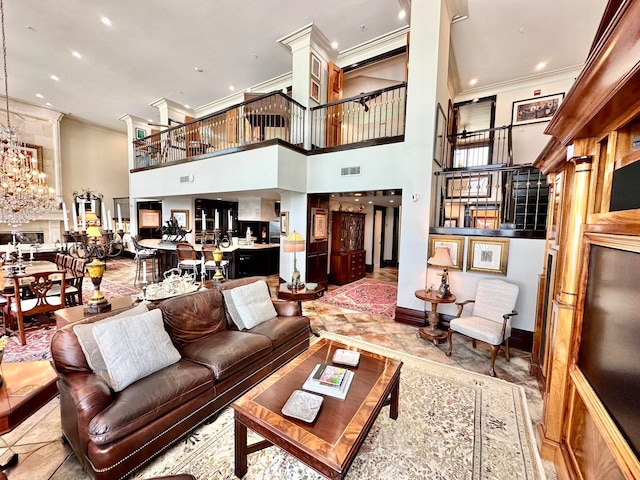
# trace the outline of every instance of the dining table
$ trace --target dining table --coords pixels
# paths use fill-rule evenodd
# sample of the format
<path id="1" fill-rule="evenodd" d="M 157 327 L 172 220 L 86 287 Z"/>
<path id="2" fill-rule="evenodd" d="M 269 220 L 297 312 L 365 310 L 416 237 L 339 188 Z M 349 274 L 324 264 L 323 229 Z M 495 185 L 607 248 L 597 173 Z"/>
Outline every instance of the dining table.
<path id="1" fill-rule="evenodd" d="M 13 277 L 17 274 L 26 274 L 26 275 L 49 271 L 55 271 L 60 269 L 54 262 L 43 260 L 35 260 L 33 261 L 26 261 L 9 263 L 2 265 L 2 276 L 0 276 L 0 293 L 4 295 L 13 295 L 14 289 Z M 26 286 L 26 278 L 22 280 Z M 67 273 L 67 278 L 69 278 L 70 273 Z"/>

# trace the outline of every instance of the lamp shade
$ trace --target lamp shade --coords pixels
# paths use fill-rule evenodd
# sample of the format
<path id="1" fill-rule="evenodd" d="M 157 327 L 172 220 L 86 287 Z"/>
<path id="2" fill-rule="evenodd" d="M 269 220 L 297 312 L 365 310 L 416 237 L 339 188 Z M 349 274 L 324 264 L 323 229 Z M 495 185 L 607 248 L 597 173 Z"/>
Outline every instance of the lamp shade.
<path id="1" fill-rule="evenodd" d="M 95 226 L 91 226 L 87 228 L 87 236 L 92 237 L 100 237 L 102 236 L 99 228 Z"/>
<path id="2" fill-rule="evenodd" d="M 95 213 L 91 212 L 86 212 L 85 217 L 86 222 L 89 224 L 94 224 L 98 222 L 98 217 Z"/>
<path id="3" fill-rule="evenodd" d="M 435 266 L 447 267 L 453 265 L 449 252 L 449 249 L 441 247 L 435 249 L 434 255 L 427 260 L 427 264 Z"/>
<path id="4" fill-rule="evenodd" d="M 284 252 L 301 252 L 305 250 L 305 241 L 301 234 L 300 234 L 294 230 L 289 236 L 285 239 L 283 249 Z"/>

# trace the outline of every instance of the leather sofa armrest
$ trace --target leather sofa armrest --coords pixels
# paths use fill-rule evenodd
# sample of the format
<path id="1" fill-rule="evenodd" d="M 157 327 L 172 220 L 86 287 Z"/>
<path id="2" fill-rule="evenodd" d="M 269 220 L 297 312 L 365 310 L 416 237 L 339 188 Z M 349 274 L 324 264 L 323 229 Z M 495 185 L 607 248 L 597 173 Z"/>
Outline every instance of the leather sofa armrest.
<path id="1" fill-rule="evenodd" d="M 61 375 L 58 382 L 58 387 L 61 395 L 66 397 L 74 406 L 78 416 L 78 420 L 87 424 L 97 414 L 107 408 L 112 402 L 114 395 L 107 383 L 99 376 L 92 373 L 74 373 L 67 375 Z"/>
<path id="2" fill-rule="evenodd" d="M 300 316 L 303 314 L 300 310 L 298 302 L 294 301 L 278 300 L 274 300 L 273 303 L 278 316 Z"/>

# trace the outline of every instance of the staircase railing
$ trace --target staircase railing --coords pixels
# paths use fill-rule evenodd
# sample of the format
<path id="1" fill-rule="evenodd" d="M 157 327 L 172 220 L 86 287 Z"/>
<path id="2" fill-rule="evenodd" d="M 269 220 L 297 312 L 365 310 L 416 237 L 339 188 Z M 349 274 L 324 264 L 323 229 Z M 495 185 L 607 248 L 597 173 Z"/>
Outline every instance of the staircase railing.
<path id="1" fill-rule="evenodd" d="M 402 137 L 405 132 L 406 90 L 406 82 L 398 85 L 365 93 L 335 102 L 311 108 L 311 150 L 354 144 L 379 139 Z"/>
<path id="2" fill-rule="evenodd" d="M 139 140 L 134 140 L 135 168 L 139 168 L 172 163 L 189 158 L 274 139 L 280 139 L 294 145 L 302 146 L 304 142 L 304 115 L 306 108 L 283 93 L 278 91 L 233 106 L 221 111 L 162 131 Z"/>
<path id="3" fill-rule="evenodd" d="M 476 232 L 465 233 L 488 235 L 495 233 L 489 231 L 504 230 L 531 231 L 545 233 L 549 198 L 549 189 L 545 175 L 537 169 L 528 165 L 511 167 L 491 166 L 436 172 L 436 192 L 432 228 L 455 229 L 472 229 Z"/>
<path id="4" fill-rule="evenodd" d="M 491 164 L 496 165 L 501 164 L 509 166 L 513 164 L 512 139 L 512 130 L 510 125 L 506 126 L 469 132 L 464 132 L 449 137 L 449 158 L 445 161 L 444 165 L 449 168 L 461 168 L 474 167 Z"/>

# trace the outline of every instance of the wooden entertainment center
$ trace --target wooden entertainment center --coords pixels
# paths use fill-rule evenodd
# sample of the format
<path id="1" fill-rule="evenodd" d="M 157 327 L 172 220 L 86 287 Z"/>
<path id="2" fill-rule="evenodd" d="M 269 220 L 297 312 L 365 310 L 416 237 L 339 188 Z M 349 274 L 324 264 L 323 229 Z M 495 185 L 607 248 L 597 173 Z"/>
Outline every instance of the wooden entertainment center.
<path id="1" fill-rule="evenodd" d="M 640 479 L 640 348 L 640 175 L 640 0 L 609 0 L 584 68 L 545 131 L 553 137 L 533 165 L 547 174 L 552 191 L 553 207 L 548 217 L 545 267 L 539 281 L 537 314 L 531 372 L 538 377 L 544 400 L 543 420 L 539 428 L 542 458 L 554 461 L 560 479 Z"/>

